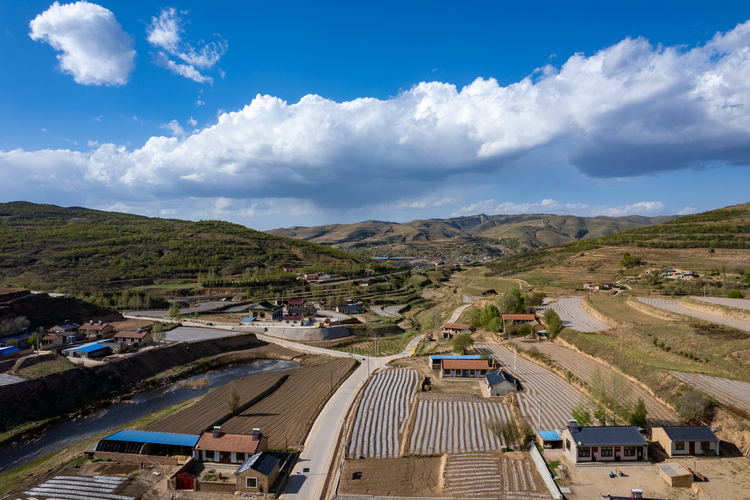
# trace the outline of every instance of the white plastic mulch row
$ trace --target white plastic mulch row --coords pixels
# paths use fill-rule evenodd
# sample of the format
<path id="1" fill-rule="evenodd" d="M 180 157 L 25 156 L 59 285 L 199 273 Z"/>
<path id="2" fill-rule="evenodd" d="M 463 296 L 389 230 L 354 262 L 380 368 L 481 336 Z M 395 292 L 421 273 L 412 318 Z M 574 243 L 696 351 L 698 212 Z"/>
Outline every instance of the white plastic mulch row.
<path id="1" fill-rule="evenodd" d="M 516 377 L 520 379 L 525 392 L 517 394 L 522 414 L 536 432 L 538 427 L 542 430 L 546 430 L 565 427 L 571 417 L 572 410 L 584 395 L 574 386 L 553 372 L 520 357 L 516 357 L 515 362 L 516 368 L 514 372 L 514 354 L 503 346 L 487 344 L 480 344 L 476 346 L 478 351 L 491 353 L 494 359 L 498 361 Z M 541 425 L 539 425 L 539 416 L 541 412 Z"/>
<path id="2" fill-rule="evenodd" d="M 487 421 L 494 418 L 504 421 L 512 419 L 509 408 L 501 403 L 491 403 L 476 399 L 472 401 L 447 401 L 432 399 L 419 399 L 416 411 L 415 423 L 410 442 L 410 452 L 419 454 L 459 453 L 498 450 L 506 443 L 486 428 Z"/>
<path id="3" fill-rule="evenodd" d="M 57 476 L 52 479 L 23 493 L 33 498 L 49 500 L 59 499 L 64 500 L 134 500 L 134 497 L 112 494 L 112 492 L 126 479 L 121 477 L 107 476 L 81 477 L 77 476 Z"/>
<path id="4" fill-rule="evenodd" d="M 499 497 L 504 494 L 506 498 L 536 500 L 550 499 L 550 495 L 543 491 L 538 491 L 539 485 L 531 463 L 517 461 L 512 459 L 476 454 L 478 455 L 449 455 L 445 470 L 445 491 L 453 496 L 470 497 Z"/>
<path id="5" fill-rule="evenodd" d="M 639 297 L 638 300 L 646 304 L 665 310 L 679 314 L 690 316 L 709 322 L 720 324 L 745 331 L 750 331 L 750 322 L 735 319 L 720 315 L 702 312 L 687 308 L 681 305 L 679 300 L 669 299 L 656 299 Z"/>
<path id="6" fill-rule="evenodd" d="M 399 435 L 404 429 L 419 378 L 415 369 L 390 369 L 375 375 L 366 388 L 359 406 L 354 426 L 348 456 L 352 458 L 363 456 L 369 458 L 396 458 L 399 454 Z"/>
<path id="7" fill-rule="evenodd" d="M 557 302 L 547 304 L 537 309 L 540 311 L 551 309 L 557 312 L 564 326 L 582 332 L 594 332 L 603 331 L 611 328 L 609 325 L 597 319 L 592 316 L 582 308 L 581 303 L 584 298 L 583 296 L 559 297 Z"/>
<path id="8" fill-rule="evenodd" d="M 716 398 L 720 403 L 732 406 L 750 413 L 750 384 L 745 382 L 734 380 L 698 374 L 670 371 L 669 373 L 683 382 L 706 394 Z"/>

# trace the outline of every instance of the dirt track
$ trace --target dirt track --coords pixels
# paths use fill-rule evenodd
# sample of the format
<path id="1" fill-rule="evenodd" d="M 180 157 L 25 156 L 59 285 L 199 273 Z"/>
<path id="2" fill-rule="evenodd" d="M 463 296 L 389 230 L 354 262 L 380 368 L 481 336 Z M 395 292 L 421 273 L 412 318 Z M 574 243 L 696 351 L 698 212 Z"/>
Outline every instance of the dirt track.
<path id="1" fill-rule="evenodd" d="M 347 460 L 344 465 L 338 492 L 343 495 L 364 495 L 406 497 L 434 497 L 441 496 L 439 490 L 439 483 L 441 471 L 441 457 L 429 457 L 425 458 L 385 459 Z"/>

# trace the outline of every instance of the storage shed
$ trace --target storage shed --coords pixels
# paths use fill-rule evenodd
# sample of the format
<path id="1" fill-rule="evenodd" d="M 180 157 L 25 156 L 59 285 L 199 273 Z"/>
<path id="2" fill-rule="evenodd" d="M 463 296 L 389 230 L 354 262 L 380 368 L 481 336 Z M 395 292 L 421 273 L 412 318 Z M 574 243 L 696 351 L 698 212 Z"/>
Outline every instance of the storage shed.
<path id="1" fill-rule="evenodd" d="M 105 345 L 95 342 L 63 350 L 62 354 L 68 357 L 75 358 L 96 358 L 105 356 L 111 354 L 111 349 Z"/>
<path id="2" fill-rule="evenodd" d="M 719 456 L 719 440 L 709 427 L 703 426 L 667 426 L 665 427 L 654 427 L 652 431 L 652 440 L 658 442 L 669 456 L 670 458 L 676 456 Z"/>
<path id="3" fill-rule="evenodd" d="M 693 473 L 680 463 L 676 461 L 666 462 L 656 465 L 660 475 L 671 487 L 684 487 L 688 488 L 692 486 L 693 482 Z"/>
<path id="4" fill-rule="evenodd" d="M 261 452 L 253 455 L 243 462 L 235 473 L 236 479 L 236 491 L 244 493 L 266 493 L 273 485 L 279 473 L 280 462 L 279 459 L 265 452 Z"/>

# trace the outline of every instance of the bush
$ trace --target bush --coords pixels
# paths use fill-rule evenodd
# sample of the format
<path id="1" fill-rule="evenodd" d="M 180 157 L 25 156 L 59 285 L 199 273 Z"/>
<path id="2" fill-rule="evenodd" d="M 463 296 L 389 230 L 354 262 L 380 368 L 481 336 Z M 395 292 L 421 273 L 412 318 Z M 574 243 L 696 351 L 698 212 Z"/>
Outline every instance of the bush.
<path id="1" fill-rule="evenodd" d="M 463 353 L 467 349 L 474 344 L 474 339 L 469 333 L 459 334 L 460 335 L 455 336 L 452 342 L 452 348 L 453 352 L 459 354 Z"/>
<path id="2" fill-rule="evenodd" d="M 679 417 L 685 423 L 690 424 L 709 425 L 713 418 L 714 410 L 718 403 L 715 399 L 706 396 L 700 392 L 692 389 L 687 389 L 678 397 L 675 407 Z"/>
<path id="3" fill-rule="evenodd" d="M 496 318 L 500 318 L 500 313 L 496 306 L 490 304 L 486 306 L 481 310 L 480 317 L 480 324 L 483 326 L 488 326 L 491 321 Z"/>
<path id="4" fill-rule="evenodd" d="M 737 289 L 732 289 L 728 294 L 728 298 L 739 299 L 744 298 L 744 296 L 741 291 Z"/>
<path id="5" fill-rule="evenodd" d="M 548 335 L 552 340 L 558 335 L 563 328 L 562 322 L 558 314 L 553 309 L 547 309 L 544 314 L 544 321 L 546 325 Z"/>
<path id="6" fill-rule="evenodd" d="M 522 325 L 519 328 L 519 334 L 524 336 L 528 336 L 533 334 L 535 331 L 534 327 L 530 324 L 527 323 Z"/>

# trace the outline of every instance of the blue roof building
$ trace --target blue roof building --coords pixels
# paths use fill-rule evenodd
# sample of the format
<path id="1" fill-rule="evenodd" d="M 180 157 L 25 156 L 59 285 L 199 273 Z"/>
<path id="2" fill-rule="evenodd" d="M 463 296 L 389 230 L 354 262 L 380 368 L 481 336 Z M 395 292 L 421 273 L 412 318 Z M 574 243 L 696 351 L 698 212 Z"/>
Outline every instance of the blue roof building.
<path id="1" fill-rule="evenodd" d="M 199 435 L 193 435 L 159 432 L 132 430 L 122 430 L 100 440 L 96 447 L 95 452 L 141 455 L 173 456 L 177 455 L 189 457 L 193 455 L 193 449 L 198 441 Z"/>
<path id="2" fill-rule="evenodd" d="M 15 346 L 7 346 L 5 347 L 0 347 L 0 356 L 3 356 L 20 352 L 19 348 Z"/>
<path id="3" fill-rule="evenodd" d="M 109 347 L 98 342 L 93 342 L 91 343 L 85 344 L 67 349 L 62 350 L 62 354 L 68 357 L 75 358 L 95 358 L 105 356 L 112 353 L 112 349 Z"/>

